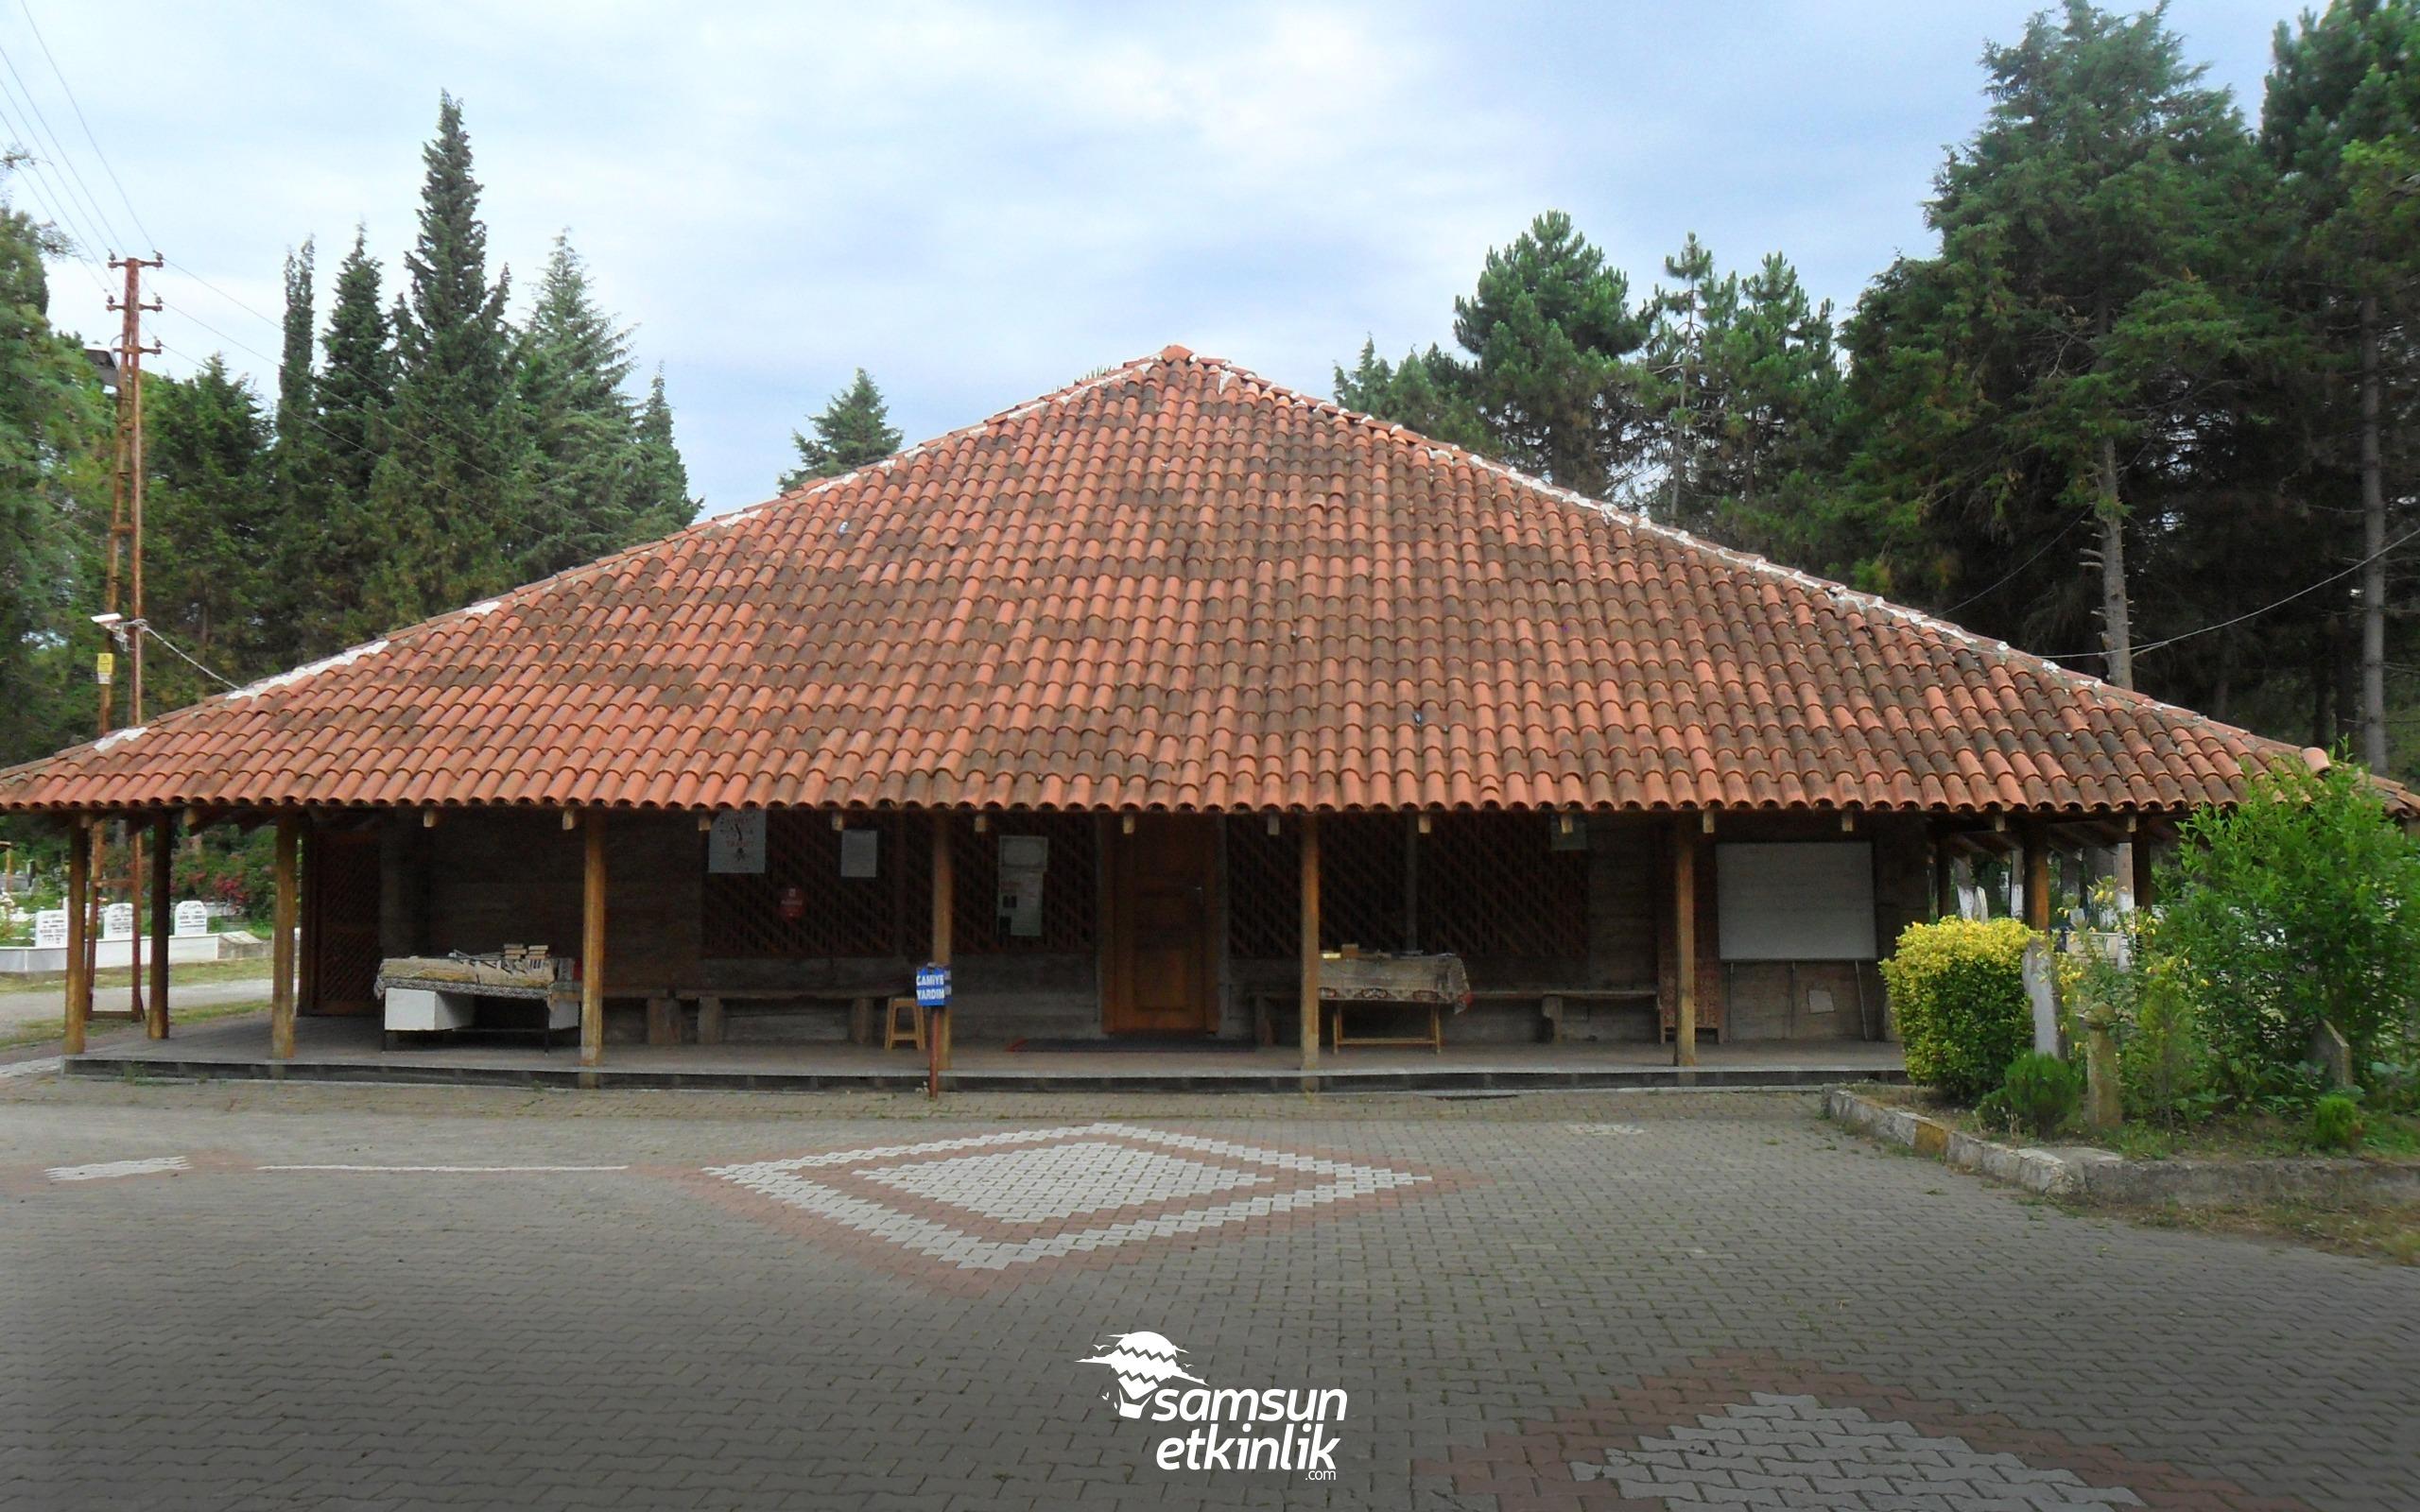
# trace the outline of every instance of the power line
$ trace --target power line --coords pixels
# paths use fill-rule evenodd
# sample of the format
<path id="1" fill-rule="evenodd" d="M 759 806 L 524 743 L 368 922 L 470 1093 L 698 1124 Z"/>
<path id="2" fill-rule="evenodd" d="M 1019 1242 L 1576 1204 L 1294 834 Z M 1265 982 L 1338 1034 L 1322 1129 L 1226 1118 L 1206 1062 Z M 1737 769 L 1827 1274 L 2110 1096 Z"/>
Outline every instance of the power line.
<path id="1" fill-rule="evenodd" d="M 2381 559 L 2420 536 L 2420 528 L 2415 528 L 2340 571 L 2263 606 L 2204 627 L 2132 648 L 2133 654 L 2140 655 L 2230 627 L 2272 611 L 2354 574 L 2373 562 Z M 2105 650 L 2044 655 L 2044 661 L 2080 660 L 2107 655 Z"/>
<path id="2" fill-rule="evenodd" d="M 2066 525 L 2021 563 L 1988 587 L 1944 610 L 1937 611 L 1939 615 L 1945 618 L 1991 594 L 2014 580 L 2066 536 L 2086 517 L 2077 513 Z"/>
<path id="3" fill-rule="evenodd" d="M 145 241 L 158 245 L 143 222 L 123 184 L 97 141 L 63 73 L 47 44 L 26 0 L 20 0 L 20 7 L 26 17 L 28 26 L 76 115 L 87 140 Z"/>
<path id="4" fill-rule="evenodd" d="M 231 690 L 239 687 L 237 683 L 205 665 L 183 650 L 146 621 L 136 627 L 142 634 L 156 642 L 199 672 Z"/>
<path id="5" fill-rule="evenodd" d="M 117 239 L 116 229 L 91 191 L 42 110 L 37 98 L 4 46 L 0 46 L 0 62 L 22 94 L 24 106 L 47 140 L 62 170 L 72 180 L 82 197 L 85 207 L 91 211 L 95 221 L 114 243 Z"/>

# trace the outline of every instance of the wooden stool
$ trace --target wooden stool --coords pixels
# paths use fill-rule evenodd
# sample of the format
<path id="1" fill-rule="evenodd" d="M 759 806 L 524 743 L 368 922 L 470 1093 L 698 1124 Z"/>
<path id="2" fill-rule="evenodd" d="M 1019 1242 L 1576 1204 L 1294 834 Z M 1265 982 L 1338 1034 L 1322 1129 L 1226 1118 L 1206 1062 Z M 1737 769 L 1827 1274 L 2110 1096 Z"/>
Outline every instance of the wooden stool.
<path id="1" fill-rule="evenodd" d="M 896 1049 L 905 1044 L 919 1050 L 925 1049 L 924 1017 L 913 995 L 888 998 L 888 1015 L 885 1038 L 885 1050 Z M 904 1029 L 902 1025 L 903 1010 L 906 1016 Z"/>

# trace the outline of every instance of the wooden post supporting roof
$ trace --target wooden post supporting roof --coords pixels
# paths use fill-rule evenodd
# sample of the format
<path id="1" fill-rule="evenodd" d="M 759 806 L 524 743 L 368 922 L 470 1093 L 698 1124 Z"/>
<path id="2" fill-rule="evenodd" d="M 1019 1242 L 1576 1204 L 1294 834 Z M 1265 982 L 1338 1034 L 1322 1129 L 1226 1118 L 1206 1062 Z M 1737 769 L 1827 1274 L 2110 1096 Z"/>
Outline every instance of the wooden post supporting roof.
<path id="1" fill-rule="evenodd" d="M 2146 909 L 2153 905 L 2155 899 L 2155 873 L 2152 830 L 2148 822 L 2138 823 L 2129 844 L 2132 870 L 2131 884 L 2134 905 L 2136 909 Z"/>
<path id="2" fill-rule="evenodd" d="M 72 817 L 68 837 L 69 844 L 66 907 L 68 916 L 67 963 L 62 1053 L 76 1056 L 84 1052 L 92 1004 L 91 960 L 86 945 L 90 923 L 88 902 L 92 885 L 93 831 L 84 815 L 78 814 Z"/>
<path id="3" fill-rule="evenodd" d="M 931 962 L 944 966 L 950 965 L 954 947 L 955 860 L 950 816 L 946 810 L 935 809 L 931 817 L 931 872 L 932 880 Z M 950 1066 L 953 1011 L 943 1010 L 934 1027 L 933 1052 L 937 1065 L 945 1072 Z"/>
<path id="4" fill-rule="evenodd" d="M 1301 983 L 1300 1002 L 1302 1070 L 1315 1072 L 1320 1060 L 1321 1014 L 1320 992 L 1321 979 L 1321 843 L 1319 816 L 1306 813 L 1299 821 L 1298 858 L 1299 862 Z"/>
<path id="5" fill-rule="evenodd" d="M 175 811 L 163 810 L 154 819 L 149 854 L 149 931 L 148 994 L 147 1004 L 147 1038 L 163 1040 L 169 1036 L 169 953 L 172 935 L 172 855 L 175 834 Z"/>
<path id="6" fill-rule="evenodd" d="M 276 819 L 272 934 L 271 1057 L 278 1061 L 290 1060 L 295 1053 L 296 975 L 296 936 L 299 916 L 298 860 L 302 816 L 290 810 L 280 813 Z"/>
<path id="7" fill-rule="evenodd" d="M 1678 816 L 1672 830 L 1672 868 L 1675 910 L 1676 999 L 1673 1065 L 1684 1068 L 1697 1065 L 1697 855 L 1700 829 L 1693 816 Z"/>
<path id="8" fill-rule="evenodd" d="M 607 869 L 605 815 L 599 808 L 585 812 L 580 972 L 579 1064 L 586 1069 L 601 1064 L 604 1037 L 604 974 L 606 967 L 606 924 Z"/>
<path id="9" fill-rule="evenodd" d="M 2030 928 L 2046 932 L 2050 928 L 2049 848 L 2046 827 L 2040 818 L 2028 816 L 2023 829 L 2024 898 L 2023 904 L 2025 920 Z"/>
<path id="10" fill-rule="evenodd" d="M 1954 857 L 1948 836 L 1937 834 L 1932 847 L 1934 870 L 1934 916 L 1936 920 L 1956 918 L 1961 912 L 1959 897 L 1955 883 Z"/>

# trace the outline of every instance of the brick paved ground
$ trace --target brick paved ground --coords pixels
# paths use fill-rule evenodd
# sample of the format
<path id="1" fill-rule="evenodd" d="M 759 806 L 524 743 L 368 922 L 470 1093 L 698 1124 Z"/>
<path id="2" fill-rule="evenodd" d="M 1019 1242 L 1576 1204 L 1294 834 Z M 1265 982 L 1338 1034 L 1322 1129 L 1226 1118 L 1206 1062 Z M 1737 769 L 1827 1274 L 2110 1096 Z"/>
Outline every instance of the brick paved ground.
<path id="1" fill-rule="evenodd" d="M 78 1085 L 30 1076 L 0 1085 L 0 1504 L 33 1507 L 495 1506 L 1022 1508 L 1103 1506 L 2059 1508 L 2099 1506 L 2408 1508 L 2420 1503 L 2420 1273 L 2249 1241 L 2082 1220 L 1835 1134 L 1804 1094 L 1578 1094 L 1515 1099 L 989 1099 L 928 1115 L 913 1100 Z M 1141 1388 L 1340 1388 L 1333 1482 L 1285 1469 L 1159 1469 L 1157 1445 L 1192 1430 L 1119 1414 L 1120 1368 Z"/>

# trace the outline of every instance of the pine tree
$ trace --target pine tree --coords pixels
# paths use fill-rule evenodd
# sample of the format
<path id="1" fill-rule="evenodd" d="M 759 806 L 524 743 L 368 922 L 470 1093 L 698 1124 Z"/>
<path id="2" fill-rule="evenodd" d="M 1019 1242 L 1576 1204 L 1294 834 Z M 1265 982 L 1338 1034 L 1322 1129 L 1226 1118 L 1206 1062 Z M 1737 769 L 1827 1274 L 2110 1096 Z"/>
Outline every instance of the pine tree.
<path id="1" fill-rule="evenodd" d="M 1967 565 L 1995 574 L 2012 543 L 2041 540 L 2087 520 L 2098 541 L 2099 614 L 2109 679 L 2134 685 L 2128 548 L 2156 519 L 2130 494 L 2166 472 L 2192 435 L 2223 423 L 2227 391 L 2263 360 L 2261 316 L 2244 280 L 2267 187 L 2248 134 L 2224 92 L 2205 87 L 2157 11 L 2123 20 L 2071 0 L 2058 18 L 2038 16 L 2016 45 L 1985 50 L 1991 104 L 1984 127 L 1942 169 L 1927 218 L 1943 239 L 1937 258 L 1901 260 L 1880 277 L 1860 307 L 1852 341 L 1860 410 L 1871 424 L 1858 467 L 1880 551 L 1876 586 L 1904 593 L 1945 592 Z M 2083 634 L 2071 596 L 2045 593 L 2060 612 L 2032 617 L 2018 635 L 2065 638 Z"/>
<path id="2" fill-rule="evenodd" d="M 902 435 L 889 424 L 885 401 L 864 369 L 856 369 L 853 383 L 809 421 L 814 437 L 793 432 L 801 467 L 783 475 L 778 486 L 785 492 L 808 481 L 840 475 L 887 457 L 900 449 Z"/>
<path id="3" fill-rule="evenodd" d="M 521 576 L 535 578 L 595 559 L 632 541 L 639 507 L 635 418 L 620 387 L 631 370 L 628 333 L 596 305 L 582 264 L 563 234 L 559 235 L 541 279 L 534 306 L 518 343 L 515 382 L 530 444 Z"/>
<path id="4" fill-rule="evenodd" d="M 2341 0 L 2317 17 L 2306 11 L 2297 26 L 2279 26 L 2264 102 L 2260 142 L 2284 180 L 2297 232 L 2298 308 L 2325 359 L 2306 370 L 2325 442 L 2317 466 L 2353 479 L 2362 531 L 2357 547 L 2343 553 L 2360 563 L 2360 680 L 2359 710 L 2361 757 L 2373 769 L 2387 770 L 2391 755 L 2387 704 L 2390 517 L 2394 503 L 2410 507 L 2411 454 L 2390 458 L 2390 436 L 2409 435 L 2411 395 L 2420 369 L 2412 339 L 2420 308 L 2420 7 L 2408 0 Z M 2390 472 L 2400 472 L 2401 490 L 2389 488 Z"/>
<path id="5" fill-rule="evenodd" d="M 1494 455 L 1492 440 L 1466 393 L 1466 378 L 1459 364 L 1434 345 L 1409 352 L 1398 366 L 1377 356 L 1374 340 L 1366 340 L 1354 371 L 1349 373 L 1340 365 L 1335 368 L 1335 398 L 1346 407 L 1404 426 L 1424 436 L 1482 454 Z"/>
<path id="6" fill-rule="evenodd" d="M 1567 214 L 1548 211 L 1510 247 L 1489 251 L 1475 294 L 1456 301 L 1455 338 L 1472 357 L 1467 391 L 1499 455 L 1514 465 L 1585 494 L 1603 497 L 1637 463 L 1649 440 L 1648 418 L 1635 394 L 1636 375 L 1631 361 L 1647 336 L 1648 321 L 1628 303 L 1628 279 L 1576 232 Z"/>
<path id="7" fill-rule="evenodd" d="M 1663 263 L 1669 286 L 1659 285 L 1648 302 L 1653 317 L 1638 383 L 1642 404 L 1664 434 L 1664 478 L 1651 502 L 1670 523 L 1702 532 L 1711 525 L 1720 485 L 1708 489 L 1697 471 L 1702 432 L 1720 428 L 1724 398 L 1709 360 L 1709 348 L 1736 317 L 1739 291 L 1737 277 L 1715 279 L 1713 254 L 1690 232 L 1681 252 Z"/>
<path id="8" fill-rule="evenodd" d="M 438 133 L 424 150 L 425 178 L 416 244 L 405 262 L 409 285 L 397 318 L 398 375 L 388 448 L 376 466 L 369 497 L 382 549 L 365 588 L 362 629 L 382 630 L 488 596 L 517 581 L 524 562 L 523 436 L 511 378 L 511 340 L 505 315 L 510 275 L 487 282 L 485 227 L 477 214 L 479 194 L 458 101 L 442 94 Z"/>

